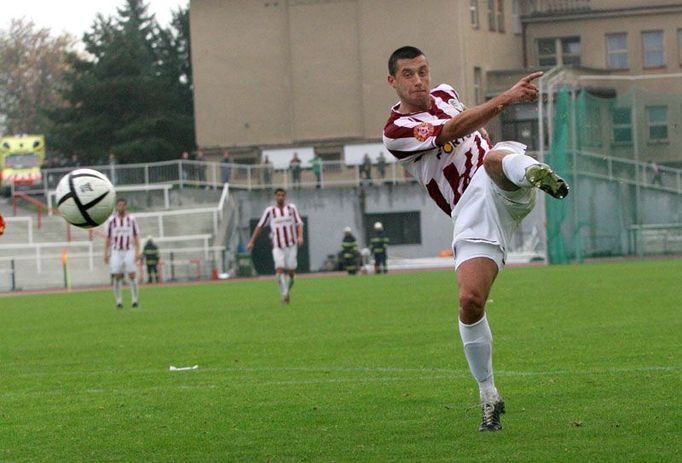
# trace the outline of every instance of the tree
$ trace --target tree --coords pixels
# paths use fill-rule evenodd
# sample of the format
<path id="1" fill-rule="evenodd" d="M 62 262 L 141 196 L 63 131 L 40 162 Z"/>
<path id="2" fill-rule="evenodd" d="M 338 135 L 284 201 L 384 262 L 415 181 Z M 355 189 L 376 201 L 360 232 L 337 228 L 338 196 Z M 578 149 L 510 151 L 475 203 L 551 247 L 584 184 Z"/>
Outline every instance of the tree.
<path id="1" fill-rule="evenodd" d="M 146 161 L 175 158 L 180 152 L 194 148 L 194 124 L 192 112 L 191 87 L 181 81 L 181 70 L 186 69 L 184 54 L 180 54 L 179 50 L 189 38 L 175 27 L 183 27 L 182 18 L 187 12 L 176 12 L 173 23 L 168 30 L 160 29 L 153 15 L 149 15 L 144 0 L 125 0 L 116 18 L 108 18 L 98 15 L 90 31 L 84 35 L 85 48 L 89 56 L 85 57 L 72 54 L 70 58 L 71 70 L 67 77 L 69 84 L 64 94 L 68 107 L 55 108 L 49 113 L 54 125 L 50 133 L 50 140 L 64 152 L 77 152 L 82 159 L 93 162 L 103 159 L 112 151 L 121 162 Z"/>
<path id="2" fill-rule="evenodd" d="M 68 68 L 66 53 L 75 43 L 75 38 L 66 34 L 56 37 L 52 37 L 48 28 L 37 29 L 33 21 L 22 19 L 11 19 L 8 31 L 0 30 L 0 114 L 5 121 L 0 126 L 0 131 L 12 134 L 25 133 L 45 133 L 47 122 L 39 108 L 59 105 L 63 101 L 60 92 L 65 86 L 65 74 Z"/>

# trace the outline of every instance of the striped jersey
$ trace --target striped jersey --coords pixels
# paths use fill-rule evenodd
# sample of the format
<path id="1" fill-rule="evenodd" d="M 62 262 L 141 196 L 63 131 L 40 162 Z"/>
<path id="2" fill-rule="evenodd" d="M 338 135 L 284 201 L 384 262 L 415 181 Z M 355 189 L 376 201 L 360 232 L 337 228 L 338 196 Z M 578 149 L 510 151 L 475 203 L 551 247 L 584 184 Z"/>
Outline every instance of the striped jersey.
<path id="1" fill-rule="evenodd" d="M 135 248 L 135 238 L 139 236 L 139 229 L 136 221 L 133 216 L 126 214 L 125 216 L 121 217 L 116 213 L 109 218 L 107 224 L 107 237 L 111 239 L 111 249 L 116 251 L 123 250 L 130 250 Z"/>
<path id="2" fill-rule="evenodd" d="M 405 114 L 398 112 L 399 104 L 392 107 L 390 116 L 384 128 L 383 142 L 386 147 L 399 161 L 402 166 L 425 188 L 432 199 L 449 216 L 468 186 L 476 171 L 482 166 L 484 157 L 490 146 L 477 130 L 466 136 L 449 142 L 442 146 L 437 145 L 436 140 L 445 123 L 462 112 L 464 108 L 455 90 L 450 85 L 442 84 L 431 90 L 432 105 L 428 111 Z"/>
<path id="3" fill-rule="evenodd" d="M 272 244 L 273 248 L 286 248 L 297 244 L 297 226 L 303 223 L 295 205 L 291 204 L 286 204 L 282 207 L 276 206 L 267 207 L 257 225 L 257 226 L 263 228 L 270 225 Z"/>

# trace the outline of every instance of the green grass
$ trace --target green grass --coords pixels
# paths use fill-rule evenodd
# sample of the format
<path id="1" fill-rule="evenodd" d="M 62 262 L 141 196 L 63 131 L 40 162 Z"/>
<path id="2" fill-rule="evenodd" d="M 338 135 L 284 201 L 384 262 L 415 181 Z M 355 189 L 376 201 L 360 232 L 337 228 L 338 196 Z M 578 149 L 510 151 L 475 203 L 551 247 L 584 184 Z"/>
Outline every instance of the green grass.
<path id="1" fill-rule="evenodd" d="M 274 281 L 252 281 L 210 285 L 143 288 L 140 311 L 115 311 L 110 291 L 0 298 L 0 461 L 175 461 L 179 462 L 272 461 L 448 461 L 645 462 L 682 460 L 679 437 L 682 418 L 680 354 L 682 323 L 682 260 L 580 266 L 535 267 L 504 270 L 498 279 L 487 310 L 495 338 L 496 383 L 508 403 L 502 433 L 479 434 L 478 390 L 468 371 L 456 326 L 456 289 L 452 272 L 393 274 L 383 276 L 298 279 L 290 307 L 280 306 Z M 196 365 L 196 371 L 171 372 L 168 367 Z"/>

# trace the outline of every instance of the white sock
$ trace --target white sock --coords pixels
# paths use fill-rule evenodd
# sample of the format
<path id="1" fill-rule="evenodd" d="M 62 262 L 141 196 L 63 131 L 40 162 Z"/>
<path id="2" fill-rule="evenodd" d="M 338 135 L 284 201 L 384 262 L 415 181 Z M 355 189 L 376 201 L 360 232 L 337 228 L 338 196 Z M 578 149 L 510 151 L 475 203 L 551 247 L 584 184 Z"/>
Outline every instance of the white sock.
<path id="1" fill-rule="evenodd" d="M 463 344 L 466 357 L 472 374 L 477 381 L 479 385 L 480 394 L 483 401 L 492 401 L 497 400 L 499 396 L 494 384 L 492 362 L 492 334 L 485 314 L 482 319 L 472 325 L 467 325 L 459 321 L 459 329 Z"/>
<path id="2" fill-rule="evenodd" d="M 505 175 L 511 182 L 520 187 L 528 188 L 532 186 L 528 181 L 525 176 L 526 169 L 530 166 L 539 163 L 535 159 L 524 154 L 516 153 L 505 155 L 502 160 L 502 168 Z"/>
<path id="3" fill-rule="evenodd" d="M 129 278 L 129 283 L 131 291 L 132 300 L 133 304 L 138 302 L 138 283 L 136 279 L 134 278 Z"/>
<path id="4" fill-rule="evenodd" d="M 122 302 L 122 279 L 120 279 L 114 278 L 114 282 L 113 287 L 116 303 L 117 304 L 121 304 Z"/>
<path id="5" fill-rule="evenodd" d="M 286 281 L 286 278 L 284 274 L 278 274 L 277 277 L 278 283 L 280 290 L 281 295 L 284 296 L 288 295 L 288 285 Z"/>

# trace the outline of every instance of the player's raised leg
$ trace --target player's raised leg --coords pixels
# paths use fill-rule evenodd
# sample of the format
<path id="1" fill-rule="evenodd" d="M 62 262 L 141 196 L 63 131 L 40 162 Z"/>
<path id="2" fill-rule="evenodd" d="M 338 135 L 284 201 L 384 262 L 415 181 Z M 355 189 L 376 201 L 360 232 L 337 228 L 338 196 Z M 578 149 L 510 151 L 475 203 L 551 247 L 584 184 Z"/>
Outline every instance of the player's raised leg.
<path id="1" fill-rule="evenodd" d="M 490 151 L 486 155 L 484 166 L 490 178 L 503 190 L 511 191 L 521 188 L 527 188 L 536 187 L 558 199 L 566 197 L 569 191 L 569 185 L 546 164 L 541 163 L 524 153 L 525 146 L 515 142 L 503 142 L 498 144 Z"/>
<path id="2" fill-rule="evenodd" d="M 485 306 L 490 290 L 498 272 L 498 264 L 493 260 L 487 257 L 474 257 L 461 263 L 457 268 L 457 278 L 459 289 L 459 329 L 463 344 L 465 355 L 471 371 L 479 386 L 482 414 L 482 421 L 479 431 L 496 431 L 502 429 L 500 414 L 504 412 L 504 404 L 495 386 L 492 362 L 492 335 L 485 312 Z M 465 242 L 457 247 L 457 251 L 461 256 L 467 252 L 462 246 L 468 246 Z"/>

